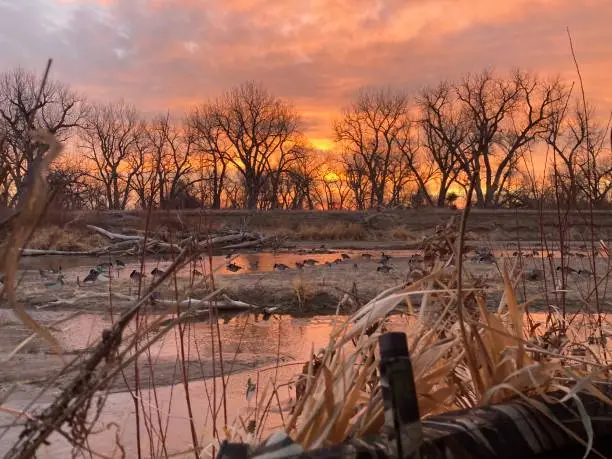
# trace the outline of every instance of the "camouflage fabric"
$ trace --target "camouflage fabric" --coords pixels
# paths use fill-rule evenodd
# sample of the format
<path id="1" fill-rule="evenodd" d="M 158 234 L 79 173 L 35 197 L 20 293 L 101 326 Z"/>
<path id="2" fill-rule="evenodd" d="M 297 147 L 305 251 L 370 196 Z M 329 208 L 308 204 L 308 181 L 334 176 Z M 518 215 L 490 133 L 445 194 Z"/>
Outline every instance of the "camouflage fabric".
<path id="1" fill-rule="evenodd" d="M 540 396 L 529 401 L 519 400 L 509 403 L 450 413 L 429 418 L 421 423 L 423 440 L 413 453 L 405 458 L 434 459 L 458 459 L 519 458 L 544 459 L 583 458 L 586 451 L 587 434 L 580 418 L 577 402 L 571 400 L 566 403 L 548 403 Z M 294 457 L 331 459 L 335 458 L 360 459 L 396 457 L 394 444 L 382 436 L 373 439 L 351 440 L 342 445 L 305 452 L 283 433 L 274 435 L 259 448 L 244 448 L 247 457 L 261 459 L 276 459 Z M 594 396 L 582 393 L 579 397 L 590 419 L 594 442 L 589 458 L 612 458 L 612 407 L 601 402 Z M 607 397 L 612 397 L 612 384 L 598 387 Z M 577 438 L 584 439 L 583 444 L 566 433 L 559 424 L 570 430 Z M 225 455 L 223 459 L 246 459 L 238 456 Z M 550 394 L 560 398 L 565 394 Z"/>

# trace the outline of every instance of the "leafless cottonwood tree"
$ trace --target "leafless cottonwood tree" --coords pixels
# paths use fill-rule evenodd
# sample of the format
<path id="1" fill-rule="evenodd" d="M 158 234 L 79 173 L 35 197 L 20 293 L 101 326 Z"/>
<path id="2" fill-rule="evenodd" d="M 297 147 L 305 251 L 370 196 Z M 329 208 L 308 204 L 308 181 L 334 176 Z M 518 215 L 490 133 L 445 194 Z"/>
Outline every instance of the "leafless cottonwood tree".
<path id="1" fill-rule="evenodd" d="M 227 159 L 242 176 L 246 190 L 246 207 L 250 209 L 257 208 L 260 196 L 273 168 L 286 167 L 288 156 L 293 154 L 296 141 L 299 136 L 300 118 L 292 106 L 274 96 L 261 86 L 252 82 L 247 82 L 228 91 L 213 104 L 212 114 L 214 125 L 220 129 L 229 145 L 225 154 Z"/>
<path id="2" fill-rule="evenodd" d="M 92 180 L 100 182 L 103 187 L 107 208 L 117 210 L 125 209 L 129 201 L 135 179 L 144 162 L 139 160 L 137 145 L 140 137 L 144 135 L 144 125 L 137 110 L 132 106 L 121 101 L 116 103 L 102 104 L 93 104 L 90 108 L 79 137 L 80 147 L 90 161 L 92 166 L 88 175 Z"/>
<path id="3" fill-rule="evenodd" d="M 150 161 L 153 165 L 156 176 L 156 190 L 158 194 L 157 204 L 162 208 L 175 207 L 177 203 L 192 186 L 201 180 L 195 172 L 194 158 L 195 138 L 192 131 L 186 123 L 178 124 L 171 119 L 170 114 L 158 115 L 146 126 L 145 133 L 151 152 Z"/>
<path id="4" fill-rule="evenodd" d="M 196 154 L 199 165 L 200 185 L 203 201 L 206 201 L 205 196 L 209 197 L 208 201 L 211 208 L 218 209 L 222 207 L 222 199 L 225 187 L 231 148 L 231 143 L 224 133 L 223 129 L 217 121 L 214 109 L 210 104 L 205 104 L 194 109 L 187 119 L 188 128 L 195 144 Z"/>
<path id="5" fill-rule="evenodd" d="M 466 157 L 467 140 L 468 132 L 466 118 L 458 106 L 456 96 L 452 86 L 447 82 L 442 82 L 437 86 L 423 89 L 417 99 L 417 104 L 421 114 L 420 124 L 427 161 L 433 166 L 433 174 L 435 179 L 430 182 L 433 188 L 431 193 L 426 187 L 421 187 L 430 197 L 426 200 L 431 203 L 435 201 L 436 207 L 444 207 L 449 189 L 458 178 L 461 171 L 461 159 Z"/>
<path id="6" fill-rule="evenodd" d="M 581 201 L 586 200 L 592 202 L 595 207 L 600 207 L 607 203 L 609 194 L 612 189 L 612 137 L 608 139 L 609 126 L 604 126 L 597 122 L 594 109 L 587 105 L 586 112 L 580 101 L 575 101 L 571 109 L 558 111 L 549 119 L 548 128 L 543 138 L 554 154 L 553 160 L 554 174 L 551 179 L 563 191 L 562 195 L 567 199 L 570 205 L 579 205 Z M 569 93 L 567 98 L 568 106 L 570 101 Z"/>
<path id="7" fill-rule="evenodd" d="M 311 210 L 321 206 L 316 191 L 318 179 L 322 162 L 320 152 L 304 148 L 302 154 L 296 156 L 294 161 L 288 166 L 281 176 L 280 185 L 277 189 L 278 199 L 279 203 L 282 208 L 295 210 L 307 208 Z"/>
<path id="8" fill-rule="evenodd" d="M 406 93 L 386 89 L 361 89 L 355 100 L 344 110 L 341 118 L 333 124 L 336 138 L 345 152 L 346 174 L 349 178 L 357 206 L 361 208 L 365 206 L 364 197 L 369 207 L 385 205 L 391 171 L 395 163 L 399 162 L 402 153 L 401 149 L 407 145 L 411 122 L 409 116 L 410 100 Z M 367 179 L 367 189 L 364 188 L 364 174 Z M 367 193 L 368 197 L 362 196 Z"/>
<path id="9" fill-rule="evenodd" d="M 494 207 L 499 204 L 506 189 L 509 178 L 517 169 L 520 160 L 525 151 L 546 129 L 547 122 L 555 111 L 560 109 L 563 99 L 563 88 L 559 80 L 545 81 L 520 70 L 515 70 L 509 78 L 496 77 L 490 70 L 476 75 L 468 75 L 456 88 L 457 97 L 468 127 L 467 146 L 461 159 L 462 168 L 469 181 L 474 181 L 478 207 Z"/>
<path id="10" fill-rule="evenodd" d="M 37 103 L 37 98 L 41 85 L 41 80 L 35 73 L 19 68 L 0 74 L 0 173 L 1 177 L 0 194 L 3 205 L 12 206 L 16 203 L 21 191 L 25 186 L 28 171 L 34 166 L 44 152 L 42 146 L 33 141 L 30 136 L 31 128 L 44 128 L 57 136 L 62 141 L 67 139 L 81 122 L 84 114 L 83 98 L 67 86 L 57 81 L 47 81 Z"/>

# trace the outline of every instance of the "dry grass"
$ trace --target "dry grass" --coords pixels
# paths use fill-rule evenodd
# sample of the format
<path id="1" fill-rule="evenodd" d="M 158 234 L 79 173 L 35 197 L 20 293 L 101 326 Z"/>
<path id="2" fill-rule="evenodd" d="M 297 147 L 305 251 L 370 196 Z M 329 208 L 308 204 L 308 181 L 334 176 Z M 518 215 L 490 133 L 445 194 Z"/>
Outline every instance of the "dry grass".
<path id="1" fill-rule="evenodd" d="M 39 228 L 33 235 L 28 245 L 29 248 L 38 249 L 44 249 L 82 251 L 86 251 L 102 247 L 108 242 L 103 237 L 97 234 L 76 228 L 65 229 L 54 225 L 50 225 Z"/>
<path id="2" fill-rule="evenodd" d="M 362 224 L 356 223 L 331 222 L 322 224 L 306 224 L 298 226 L 294 229 L 288 228 L 280 228 L 274 232 L 279 236 L 294 240 L 298 240 L 313 241 L 320 240 L 324 241 L 329 240 L 344 240 L 361 241 L 371 239 L 371 236 Z"/>
<path id="3" fill-rule="evenodd" d="M 592 349 L 594 359 L 567 356 L 550 346 L 551 338 L 537 331 L 526 315 L 527 305 L 518 303 L 513 289 L 519 277 L 506 275 L 504 284 L 505 294 L 496 312 L 489 312 L 484 305 L 482 290 L 474 294 L 470 282 L 464 282 L 465 302 L 477 308 L 479 317 L 467 324 L 468 331 L 467 342 L 462 339 L 458 322 L 444 328 L 445 338 L 442 334 L 443 314 L 434 325 L 428 325 L 423 318 L 429 309 L 453 308 L 455 293 L 448 282 L 457 272 L 439 267 L 432 274 L 417 282 L 389 289 L 370 302 L 345 321 L 341 319 L 326 348 L 317 358 L 312 360 L 304 376 L 307 381 L 304 396 L 295 403 L 293 414 L 286 412 L 284 426 L 290 436 L 307 449 L 339 444 L 349 437 L 359 438 L 380 432 L 384 422 L 383 403 L 379 387 L 377 343 L 382 326 L 396 307 L 404 303 L 412 310 L 411 296 L 426 293 L 419 310 L 388 326 L 407 333 L 421 416 L 425 417 L 461 408 L 475 407 L 502 401 L 518 394 L 531 395 L 564 388 L 571 395 L 573 391 L 571 381 L 583 380 L 583 389 L 590 389 L 590 383 L 606 373 L 601 350 Z M 275 398 L 275 387 L 269 386 L 264 392 L 260 405 L 248 415 L 264 411 Z M 241 441 L 257 441 L 253 436 L 238 428 L 232 431 L 233 439 Z M 467 357 L 468 349 L 479 363 L 474 366 Z M 606 404 L 612 401 L 595 392 Z M 244 418 L 238 420 L 236 427 L 247 423 Z M 562 320 L 558 314 L 553 322 Z"/>

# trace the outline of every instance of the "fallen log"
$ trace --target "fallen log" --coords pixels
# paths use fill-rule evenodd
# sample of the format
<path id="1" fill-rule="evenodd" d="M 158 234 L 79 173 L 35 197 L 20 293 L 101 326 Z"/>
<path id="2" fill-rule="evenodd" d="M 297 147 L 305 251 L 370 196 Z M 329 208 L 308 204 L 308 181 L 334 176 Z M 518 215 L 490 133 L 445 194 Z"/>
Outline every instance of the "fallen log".
<path id="1" fill-rule="evenodd" d="M 125 235 L 118 233 L 111 232 L 102 228 L 92 225 L 87 225 L 87 227 L 99 233 L 112 240 L 133 241 L 139 241 L 144 240 L 144 236 L 130 235 Z"/>
<path id="2" fill-rule="evenodd" d="M 214 245 L 223 243 L 243 240 L 248 238 L 250 239 L 258 237 L 254 235 L 249 233 L 240 233 L 236 234 L 221 236 L 214 237 L 207 240 L 203 240 L 198 242 L 197 247 L 201 250 L 209 248 Z"/>
<path id="3" fill-rule="evenodd" d="M 124 301 L 134 301 L 138 298 L 116 292 L 89 292 L 81 295 L 78 295 L 72 298 L 60 299 L 55 300 L 40 306 L 36 306 L 36 310 L 40 310 L 58 306 L 75 306 L 79 302 L 84 300 L 113 298 L 114 299 Z"/>
<path id="4" fill-rule="evenodd" d="M 99 250 L 85 251 L 66 251 L 62 250 L 40 249 L 35 249 L 21 248 L 21 256 L 47 256 L 51 255 L 60 256 L 94 256 L 98 254 Z"/>
<path id="5" fill-rule="evenodd" d="M 241 243 L 229 245 L 222 247 L 222 249 L 227 250 L 251 247 L 261 245 L 267 241 L 275 238 L 275 236 L 268 236 L 266 237 L 261 237 L 255 240 L 250 241 L 246 241 Z"/>

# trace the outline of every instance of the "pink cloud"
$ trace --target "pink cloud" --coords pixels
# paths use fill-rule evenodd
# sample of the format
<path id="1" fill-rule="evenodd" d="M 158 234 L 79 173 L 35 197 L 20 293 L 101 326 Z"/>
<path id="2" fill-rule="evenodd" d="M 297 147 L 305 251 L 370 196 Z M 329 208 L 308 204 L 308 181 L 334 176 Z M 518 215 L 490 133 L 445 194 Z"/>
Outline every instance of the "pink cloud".
<path id="1" fill-rule="evenodd" d="M 402 85 L 413 91 L 427 84 L 493 66 L 503 70 L 519 66 L 543 73 L 576 78 L 564 27 L 571 28 L 589 96 L 603 109 L 611 107 L 612 89 L 606 80 L 612 69 L 612 31 L 608 23 L 609 0 L 592 0 L 580 3 L 567 0 L 511 0 L 492 2 L 485 0 L 428 0 L 418 1 L 390 0 L 306 0 L 302 2 L 270 2 L 262 0 L 171 1 L 89 0 L 23 0 L 23 6 L 0 7 L 0 35 L 5 53 L 0 59 L 3 68 L 17 65 L 42 67 L 48 55 L 56 59 L 55 74 L 98 99 L 125 97 L 149 112 L 171 108 L 177 111 L 217 94 L 229 86 L 251 79 L 262 81 L 274 93 L 292 100 L 303 113 L 310 137 L 321 139 L 331 136 L 330 121 L 361 85 Z M 41 33 L 38 24 L 50 18 L 66 26 Z"/>

